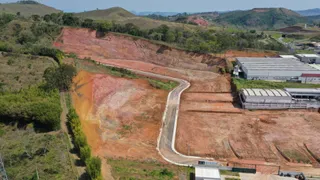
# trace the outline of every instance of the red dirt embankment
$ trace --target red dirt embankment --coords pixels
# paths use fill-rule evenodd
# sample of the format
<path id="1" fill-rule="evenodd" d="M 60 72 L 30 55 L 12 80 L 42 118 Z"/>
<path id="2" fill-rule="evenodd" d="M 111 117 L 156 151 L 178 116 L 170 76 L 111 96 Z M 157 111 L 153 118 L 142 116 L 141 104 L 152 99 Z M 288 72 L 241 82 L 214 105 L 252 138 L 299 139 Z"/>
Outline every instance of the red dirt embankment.
<path id="1" fill-rule="evenodd" d="M 115 157 L 132 158 L 142 160 L 162 160 L 156 151 L 157 139 L 161 125 L 162 113 L 165 107 L 166 99 L 168 92 L 152 88 L 146 80 L 132 79 L 121 78 L 103 74 L 93 74 L 83 71 L 81 71 L 74 80 L 75 83 L 73 88 L 72 97 L 74 106 L 80 117 L 84 131 L 87 137 L 89 143 L 92 148 L 93 154 L 102 157 L 108 157 L 117 158 Z"/>
<path id="2" fill-rule="evenodd" d="M 112 59 L 133 60 L 147 62 L 167 67 L 201 70 L 213 70 L 216 65 L 225 67 L 226 63 L 222 58 L 212 56 L 212 55 L 188 52 L 180 50 L 163 45 L 152 43 L 146 40 L 136 38 L 129 36 L 110 33 L 102 37 L 98 37 L 97 32 L 92 30 L 86 29 L 68 28 L 64 28 L 61 35 L 55 44 L 55 46 L 66 52 L 76 54 L 82 58 L 86 57 L 90 57 L 93 59 Z"/>
<path id="3" fill-rule="evenodd" d="M 191 22 L 195 23 L 200 26 L 208 26 L 209 24 L 209 22 L 200 16 L 189 16 L 188 19 L 189 22 Z"/>

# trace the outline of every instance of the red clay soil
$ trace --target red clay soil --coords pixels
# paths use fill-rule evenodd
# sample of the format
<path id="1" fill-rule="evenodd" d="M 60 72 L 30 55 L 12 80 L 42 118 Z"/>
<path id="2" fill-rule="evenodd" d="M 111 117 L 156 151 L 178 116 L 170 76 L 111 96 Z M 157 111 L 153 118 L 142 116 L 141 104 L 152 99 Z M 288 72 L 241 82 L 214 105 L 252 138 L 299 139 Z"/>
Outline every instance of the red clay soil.
<path id="1" fill-rule="evenodd" d="M 75 108 L 80 117 L 84 131 L 87 137 L 89 143 L 92 148 L 93 154 L 102 157 L 110 157 L 114 158 L 119 157 L 143 160 L 158 160 L 163 161 L 156 151 L 157 139 L 161 125 L 162 113 L 165 107 L 166 99 L 168 92 L 152 88 L 146 80 L 136 80 L 115 77 L 103 74 L 92 74 L 81 70 L 75 79 L 72 96 Z"/>
<path id="2" fill-rule="evenodd" d="M 181 99 L 188 101 L 197 102 L 233 102 L 233 96 L 229 93 L 183 93 Z"/>
<path id="3" fill-rule="evenodd" d="M 185 101 L 183 101 L 182 105 L 181 103 L 180 111 L 199 112 L 213 112 L 236 113 L 241 113 L 241 110 L 237 108 L 234 107 L 232 103 L 216 102 L 210 102 L 212 103 L 204 102 Z"/>
<path id="4" fill-rule="evenodd" d="M 188 19 L 189 22 L 192 22 L 200 26 L 205 26 L 206 28 L 209 24 L 209 22 L 200 16 L 189 16 Z"/>
<path id="5" fill-rule="evenodd" d="M 208 156 L 227 161 L 236 159 L 249 160 L 257 160 L 278 163 L 285 166 L 289 161 L 284 158 L 282 154 L 287 154 L 293 162 L 300 162 L 305 158 L 314 163 L 314 160 L 304 147 L 304 143 L 312 147 L 308 149 L 318 155 L 320 147 L 319 145 L 320 129 L 316 127 L 320 124 L 320 114 L 315 112 L 297 111 L 256 111 L 252 112 L 244 110 L 243 114 L 213 113 L 180 112 L 179 116 L 177 133 L 176 146 L 178 151 L 186 154 L 202 156 Z"/>
<path id="6" fill-rule="evenodd" d="M 86 29 L 68 28 L 64 28 L 61 35 L 55 43 L 54 45 L 65 52 L 78 54 L 77 55 L 82 58 L 87 57 L 94 59 L 112 59 L 133 60 L 147 62 L 162 66 L 188 69 L 205 70 L 213 70 L 215 65 L 225 66 L 226 62 L 221 58 L 206 54 L 193 53 L 171 48 L 167 46 L 155 44 L 148 41 L 124 35 L 110 33 L 97 39 L 97 32 L 92 30 Z"/>

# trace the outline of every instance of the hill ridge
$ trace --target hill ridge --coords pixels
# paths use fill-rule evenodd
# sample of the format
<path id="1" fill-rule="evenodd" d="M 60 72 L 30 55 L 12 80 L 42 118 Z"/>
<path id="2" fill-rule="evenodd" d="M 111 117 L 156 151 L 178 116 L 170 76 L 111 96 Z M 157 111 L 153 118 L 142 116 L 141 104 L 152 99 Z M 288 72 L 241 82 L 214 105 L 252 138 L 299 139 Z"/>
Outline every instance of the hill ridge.
<path id="1" fill-rule="evenodd" d="M 47 14 L 56 13 L 61 12 L 61 10 L 56 9 L 52 7 L 42 4 L 36 1 L 17 1 L 19 2 L 9 3 L 0 3 L 0 14 L 5 13 L 13 14 L 17 14 L 19 12 L 22 16 L 29 17 L 32 15 L 38 15 L 43 16 Z"/>

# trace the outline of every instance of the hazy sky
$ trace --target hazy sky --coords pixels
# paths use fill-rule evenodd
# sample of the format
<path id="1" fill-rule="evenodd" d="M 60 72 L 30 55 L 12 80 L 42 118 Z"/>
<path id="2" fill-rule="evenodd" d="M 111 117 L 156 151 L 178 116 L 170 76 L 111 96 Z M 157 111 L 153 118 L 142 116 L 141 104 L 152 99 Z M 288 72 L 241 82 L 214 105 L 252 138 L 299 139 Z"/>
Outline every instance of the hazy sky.
<path id="1" fill-rule="evenodd" d="M 61 10 L 78 12 L 80 11 L 98 9 L 105 9 L 110 7 L 119 6 L 124 8 L 130 11 L 151 11 L 174 12 L 189 12 L 220 11 L 231 10 L 250 9 L 256 7 L 283 7 L 295 10 L 307 9 L 316 8 L 320 7 L 320 3 L 319 0 L 38 0 L 38 2 L 54 7 Z M 16 2 L 18 0 L 0 0 L 0 3 L 12 2 Z"/>

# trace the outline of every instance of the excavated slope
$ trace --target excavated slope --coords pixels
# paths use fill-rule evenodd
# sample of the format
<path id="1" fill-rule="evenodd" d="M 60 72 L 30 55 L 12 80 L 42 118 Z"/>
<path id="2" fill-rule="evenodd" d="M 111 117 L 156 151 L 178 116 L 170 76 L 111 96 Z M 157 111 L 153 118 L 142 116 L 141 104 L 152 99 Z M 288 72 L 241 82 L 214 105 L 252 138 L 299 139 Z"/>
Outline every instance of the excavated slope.
<path id="1" fill-rule="evenodd" d="M 168 47 L 168 46 L 156 44 L 145 40 L 129 36 L 110 33 L 102 37 L 95 31 L 87 29 L 68 28 L 64 28 L 61 35 L 55 44 L 55 46 L 66 52 L 74 53 L 83 58 L 85 57 L 89 57 L 93 59 L 110 59 L 129 60 L 133 60 L 146 62 L 167 67 L 171 67 L 198 70 L 206 70 L 210 71 L 216 68 L 216 66 L 220 66 L 224 67 L 226 65 L 225 60 L 210 55 L 197 53 L 192 53 Z"/>

